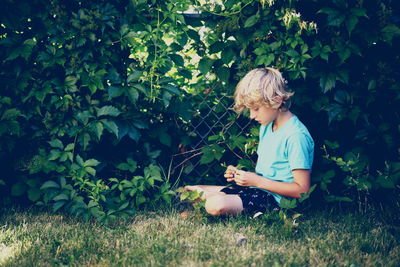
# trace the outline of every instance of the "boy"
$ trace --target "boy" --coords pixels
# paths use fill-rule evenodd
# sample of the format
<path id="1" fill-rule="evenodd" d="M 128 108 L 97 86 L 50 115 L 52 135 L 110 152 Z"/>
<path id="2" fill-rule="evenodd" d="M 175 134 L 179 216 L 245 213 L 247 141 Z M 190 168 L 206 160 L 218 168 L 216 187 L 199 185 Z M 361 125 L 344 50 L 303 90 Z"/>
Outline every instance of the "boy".
<path id="1" fill-rule="evenodd" d="M 261 124 L 260 128 L 259 143 L 257 150 L 258 157 L 255 172 L 250 172 L 239 170 L 229 165 L 224 175 L 228 182 L 236 182 L 233 186 L 228 187 L 222 186 L 200 185 L 188 186 L 184 189 L 190 191 L 194 190 L 204 192 L 202 197 L 205 201 L 205 208 L 208 213 L 215 216 L 232 214 L 236 215 L 242 212 L 252 215 L 256 213 L 279 208 L 278 204 L 282 197 L 300 198 L 300 193 L 307 193 L 310 187 L 310 177 L 314 151 L 314 142 L 308 130 L 296 116 L 289 111 L 290 98 L 293 94 L 285 90 L 285 81 L 278 70 L 271 68 L 260 68 L 250 71 L 238 84 L 234 93 L 235 103 L 234 110 L 240 114 L 246 107 L 250 112 L 250 118 L 255 120 Z"/>

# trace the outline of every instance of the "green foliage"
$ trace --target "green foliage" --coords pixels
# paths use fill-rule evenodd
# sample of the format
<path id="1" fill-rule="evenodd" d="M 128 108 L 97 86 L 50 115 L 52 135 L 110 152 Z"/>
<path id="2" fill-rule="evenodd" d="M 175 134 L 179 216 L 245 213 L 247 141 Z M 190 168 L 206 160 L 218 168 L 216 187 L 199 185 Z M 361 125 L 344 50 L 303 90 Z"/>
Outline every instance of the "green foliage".
<path id="1" fill-rule="evenodd" d="M 180 53 L 188 40 L 187 35 L 188 28 L 179 12 L 186 10 L 189 5 L 183 1 L 170 1 L 157 3 L 153 1 L 89 1 L 85 2 L 73 1 L 67 4 L 57 0 L 49 2 L 38 0 L 33 3 L 6 1 L 4 8 L 9 11 L 2 19 L 0 42 L 3 67 L 0 73 L 2 84 L 0 103 L 0 156 L 5 173 L 1 180 L 6 197 L 13 196 L 27 199 L 41 205 L 52 206 L 54 211 L 63 210 L 88 219 L 94 217 L 106 222 L 114 220 L 118 216 L 125 216 L 140 208 L 153 208 L 162 203 L 171 205 L 173 194 L 169 180 L 164 179 L 158 166 L 167 163 L 184 133 L 176 130 L 176 120 L 181 120 L 180 113 L 191 114 L 181 108 L 181 99 L 186 95 L 180 88 L 186 78 L 178 74 L 183 65 L 183 59 Z M 172 140 L 171 133 L 176 134 Z"/>
<path id="2" fill-rule="evenodd" d="M 316 152 L 312 178 L 321 200 L 345 202 L 360 200 L 360 194 L 373 194 L 379 191 L 384 195 L 397 196 L 399 185 L 398 173 L 399 167 L 398 152 L 400 136 L 398 121 L 400 63 L 398 49 L 400 35 L 397 6 L 390 1 L 360 2 L 331 1 L 224 1 L 203 4 L 179 0 L 157 1 L 71 1 L 67 4 L 58 0 L 12 1 L 6 0 L 0 31 L 0 55 L 2 59 L 0 99 L 0 156 L 3 172 L 0 182 L 2 196 L 14 196 L 75 214 L 109 221 L 138 208 L 156 206 L 156 202 L 170 203 L 174 186 L 182 182 L 172 170 L 164 180 L 155 166 L 164 166 L 171 162 L 171 156 L 198 138 L 187 134 L 192 129 L 187 125 L 210 106 L 215 106 L 216 118 L 207 117 L 207 123 L 216 127 L 209 137 L 212 144 L 201 149 L 200 160 L 203 165 L 218 161 L 212 168 L 221 169 L 221 165 L 241 165 L 250 171 L 255 168 L 259 125 L 252 125 L 245 134 L 233 121 L 247 122 L 245 118 L 224 114 L 233 101 L 230 97 L 239 79 L 252 68 L 272 66 L 281 70 L 295 93 L 292 109 L 308 127 L 316 142 Z M 198 14 L 184 13 L 191 5 L 202 13 Z M 298 204 L 289 200 L 281 204 L 288 208 Z M 189 176 L 183 183 L 190 183 L 198 178 Z M 334 151 L 327 154 L 324 144 Z M 189 172 L 192 166 L 186 166 L 185 171 Z"/>

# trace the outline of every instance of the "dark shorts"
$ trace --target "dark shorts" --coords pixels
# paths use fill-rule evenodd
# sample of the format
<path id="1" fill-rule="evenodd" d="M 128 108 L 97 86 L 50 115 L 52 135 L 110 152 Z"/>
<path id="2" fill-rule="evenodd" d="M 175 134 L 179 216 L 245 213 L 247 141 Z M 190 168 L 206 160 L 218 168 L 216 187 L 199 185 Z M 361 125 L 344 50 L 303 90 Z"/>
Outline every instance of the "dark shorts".
<path id="1" fill-rule="evenodd" d="M 241 199 L 243 204 L 244 212 L 248 214 L 253 214 L 257 212 L 261 212 L 265 213 L 274 210 L 279 210 L 280 208 L 278 204 L 274 198 L 271 194 L 260 189 L 241 186 L 235 184 L 225 187 L 219 191 L 229 194 L 234 194 L 238 195 Z"/>

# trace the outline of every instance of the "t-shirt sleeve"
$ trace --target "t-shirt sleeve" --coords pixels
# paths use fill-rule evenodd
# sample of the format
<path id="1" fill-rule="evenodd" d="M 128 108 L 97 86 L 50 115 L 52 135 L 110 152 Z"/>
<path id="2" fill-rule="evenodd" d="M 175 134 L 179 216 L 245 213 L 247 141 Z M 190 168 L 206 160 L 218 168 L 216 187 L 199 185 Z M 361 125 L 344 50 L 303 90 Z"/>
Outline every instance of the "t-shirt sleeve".
<path id="1" fill-rule="evenodd" d="M 292 135 L 288 138 L 287 145 L 287 152 L 289 165 L 291 170 L 298 169 L 310 169 L 311 171 L 313 161 L 314 151 L 314 142 L 311 137 L 303 133 L 299 132 Z"/>

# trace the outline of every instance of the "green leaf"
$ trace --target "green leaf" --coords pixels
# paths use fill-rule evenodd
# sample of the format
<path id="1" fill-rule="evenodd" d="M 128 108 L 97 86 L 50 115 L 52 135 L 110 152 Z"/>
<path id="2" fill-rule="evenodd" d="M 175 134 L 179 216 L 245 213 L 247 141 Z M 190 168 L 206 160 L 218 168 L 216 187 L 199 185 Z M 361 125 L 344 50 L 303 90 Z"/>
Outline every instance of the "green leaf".
<path id="1" fill-rule="evenodd" d="M 123 94 L 124 92 L 123 88 L 118 86 L 109 86 L 108 91 L 109 99 L 111 99 L 119 96 Z"/>
<path id="2" fill-rule="evenodd" d="M 53 150 L 50 151 L 50 154 L 48 160 L 52 161 L 58 159 L 62 154 L 62 152 L 58 150 L 53 149 Z"/>
<path id="3" fill-rule="evenodd" d="M 137 82 L 142 75 L 142 72 L 140 71 L 134 71 L 128 76 L 127 81 L 128 83 L 133 82 Z"/>
<path id="4" fill-rule="evenodd" d="M 76 116 L 77 120 L 81 122 L 86 125 L 88 122 L 89 118 L 93 118 L 93 115 L 88 111 L 82 111 L 84 112 L 79 112 Z"/>
<path id="5" fill-rule="evenodd" d="M 209 58 L 204 57 L 206 58 L 202 58 L 199 62 L 199 70 L 200 70 L 202 74 L 207 74 L 210 70 L 213 63 L 213 60 Z"/>
<path id="6" fill-rule="evenodd" d="M 176 65 L 181 66 L 183 67 L 184 65 L 184 61 L 182 57 L 180 55 L 176 54 L 170 54 L 169 56 Z"/>
<path id="7" fill-rule="evenodd" d="M 54 140 L 48 142 L 51 146 L 52 147 L 54 148 L 58 148 L 62 150 L 64 149 L 63 143 L 58 139 L 54 139 Z"/>
<path id="8" fill-rule="evenodd" d="M 139 97 L 139 93 L 137 89 L 134 87 L 129 87 L 126 92 L 128 93 L 126 93 L 131 103 L 136 103 Z"/>
<path id="9" fill-rule="evenodd" d="M 26 184 L 19 182 L 15 184 L 14 184 L 11 189 L 11 195 L 14 196 L 21 196 L 26 192 L 27 188 L 28 188 Z"/>
<path id="10" fill-rule="evenodd" d="M 120 211 L 126 208 L 127 206 L 128 208 L 129 202 L 130 201 L 127 201 L 123 203 L 118 209 L 118 211 Z"/>
<path id="11" fill-rule="evenodd" d="M 94 168 L 90 167 L 85 167 L 85 171 L 92 175 L 93 176 L 97 175 L 96 174 L 96 170 Z"/>
<path id="12" fill-rule="evenodd" d="M 299 54 L 296 50 L 292 49 L 286 52 L 285 53 L 289 56 L 295 58 L 299 57 Z"/>
<path id="13" fill-rule="evenodd" d="M 356 16 L 361 17 L 361 16 L 365 17 L 369 18 L 368 17 L 366 13 L 366 9 L 360 8 L 353 8 L 349 11 Z"/>
<path id="14" fill-rule="evenodd" d="M 280 201 L 279 206 L 284 209 L 292 209 L 297 207 L 297 201 L 296 199 L 292 199 L 290 200 L 285 197 L 282 197 Z"/>
<path id="15" fill-rule="evenodd" d="M 226 48 L 228 49 L 224 49 L 221 54 L 221 59 L 225 64 L 229 64 L 232 60 L 235 54 L 232 48 Z"/>
<path id="16" fill-rule="evenodd" d="M 55 212 L 61 208 L 61 207 L 65 205 L 66 201 L 58 201 L 54 203 L 53 206 L 53 212 Z"/>
<path id="17" fill-rule="evenodd" d="M 226 45 L 222 42 L 220 41 L 216 41 L 218 42 L 214 42 L 211 46 L 210 44 L 209 50 L 209 54 L 210 53 L 212 54 L 217 53 L 223 50 L 225 46 Z"/>
<path id="18" fill-rule="evenodd" d="M 244 27 L 246 28 L 251 27 L 256 24 L 259 20 L 260 19 L 260 15 L 258 11 L 256 14 L 246 19 L 245 24 L 244 22 Z"/>
<path id="19" fill-rule="evenodd" d="M 1 118 L 1 120 L 11 120 L 24 115 L 19 110 L 15 108 L 10 108 L 12 109 L 7 109 L 3 114 Z"/>
<path id="20" fill-rule="evenodd" d="M 207 146 L 202 149 L 203 154 L 200 160 L 200 163 L 203 164 L 207 164 L 211 162 L 216 159 L 219 160 L 220 160 L 222 156 L 225 151 L 226 150 L 219 146 L 214 144 L 215 145 L 210 146 Z"/>
<path id="21" fill-rule="evenodd" d="M 102 123 L 100 121 L 96 121 L 98 122 L 95 122 L 94 126 L 94 130 L 98 139 L 99 140 L 100 140 L 102 135 L 103 131 L 104 128 Z"/>
<path id="22" fill-rule="evenodd" d="M 161 143 L 167 146 L 171 146 L 172 140 L 171 141 L 171 136 L 167 133 L 165 132 L 163 132 L 159 135 L 159 139 Z"/>
<path id="23" fill-rule="evenodd" d="M 83 165 L 85 167 L 89 167 L 96 166 L 100 164 L 100 162 L 95 159 L 88 159 L 90 160 L 86 160 Z"/>
<path id="24" fill-rule="evenodd" d="M 90 135 L 88 133 L 84 133 L 81 138 L 82 138 L 83 149 L 86 150 L 87 146 L 88 146 L 91 139 Z"/>
<path id="25" fill-rule="evenodd" d="M 72 151 L 74 149 L 75 145 L 74 143 L 72 143 L 68 144 L 65 148 L 64 151 Z"/>
<path id="26" fill-rule="evenodd" d="M 382 36 L 384 41 L 389 43 L 391 44 L 394 37 L 399 36 L 400 36 L 400 28 L 393 24 L 389 24 L 391 25 L 388 25 L 382 29 L 381 30 Z"/>
<path id="27" fill-rule="evenodd" d="M 153 164 L 150 164 L 149 166 L 144 169 L 144 172 L 145 178 L 153 177 L 157 177 L 157 180 L 160 176 L 161 178 L 161 169 L 157 166 Z"/>
<path id="28" fill-rule="evenodd" d="M 99 206 L 99 203 L 93 200 L 90 200 L 87 206 L 88 209 L 90 209 L 90 208 Z"/>
<path id="29" fill-rule="evenodd" d="M 36 188 L 30 188 L 28 191 L 28 196 L 29 200 L 32 200 L 30 201 L 35 202 L 40 199 L 41 193 L 40 189 Z"/>
<path id="30" fill-rule="evenodd" d="M 230 71 L 229 68 L 222 66 L 224 67 L 220 67 L 217 71 L 217 75 L 220 80 L 227 83 L 229 80 L 230 75 Z"/>
<path id="31" fill-rule="evenodd" d="M 165 89 L 172 93 L 177 95 L 181 95 L 181 92 L 178 87 L 168 84 L 164 86 Z"/>
<path id="32" fill-rule="evenodd" d="M 116 137 L 118 137 L 118 127 L 114 121 L 106 120 L 102 120 L 103 124 L 105 128 L 106 129 L 111 133 L 115 134 Z"/>
<path id="33" fill-rule="evenodd" d="M 103 106 L 102 108 L 98 109 L 97 110 L 97 117 L 104 116 L 113 116 L 115 117 L 121 114 L 121 112 L 116 108 L 112 106 Z"/>
<path id="34" fill-rule="evenodd" d="M 50 180 L 51 181 L 47 181 L 39 188 L 42 190 L 52 188 L 60 188 L 59 184 L 55 182 Z"/>
<path id="35" fill-rule="evenodd" d="M 336 82 L 336 78 L 335 74 L 331 73 L 327 73 L 329 74 L 322 74 L 320 80 L 320 86 L 322 89 L 323 93 L 325 93 L 332 89 L 334 87 L 335 87 Z"/>
<path id="36" fill-rule="evenodd" d="M 165 91 L 164 90 L 162 98 L 164 103 L 164 107 L 168 107 L 171 99 L 172 97 L 172 96 L 169 92 Z"/>
<path id="37" fill-rule="evenodd" d="M 69 197 L 65 194 L 60 194 L 56 196 L 52 199 L 55 201 L 65 200 L 69 200 Z"/>
<path id="38" fill-rule="evenodd" d="M 346 21 L 346 27 L 349 33 L 350 35 L 351 33 L 355 27 L 358 22 L 358 18 L 354 16 L 350 16 Z"/>
<path id="39" fill-rule="evenodd" d="M 136 205 L 139 206 L 139 205 L 144 203 L 146 202 L 146 198 L 142 195 L 137 195 L 136 198 Z"/>
<path id="40" fill-rule="evenodd" d="M 129 170 L 129 165 L 126 163 L 121 163 L 117 165 L 117 168 L 121 170 L 125 171 Z"/>

